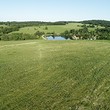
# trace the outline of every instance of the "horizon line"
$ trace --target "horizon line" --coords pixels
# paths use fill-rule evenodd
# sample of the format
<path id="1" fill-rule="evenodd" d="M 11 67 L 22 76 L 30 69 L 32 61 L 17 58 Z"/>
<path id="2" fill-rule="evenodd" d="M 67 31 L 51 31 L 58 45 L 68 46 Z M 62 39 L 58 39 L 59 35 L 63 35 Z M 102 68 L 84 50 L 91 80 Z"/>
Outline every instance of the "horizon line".
<path id="1" fill-rule="evenodd" d="M 110 21 L 110 20 L 102 19 L 87 19 L 83 20 L 65 20 L 53 21 L 49 21 L 37 20 L 9 20 L 5 21 L 4 19 L 4 21 L 0 21 L 1 22 L 80 22 L 84 21 L 97 20 L 106 21 Z"/>

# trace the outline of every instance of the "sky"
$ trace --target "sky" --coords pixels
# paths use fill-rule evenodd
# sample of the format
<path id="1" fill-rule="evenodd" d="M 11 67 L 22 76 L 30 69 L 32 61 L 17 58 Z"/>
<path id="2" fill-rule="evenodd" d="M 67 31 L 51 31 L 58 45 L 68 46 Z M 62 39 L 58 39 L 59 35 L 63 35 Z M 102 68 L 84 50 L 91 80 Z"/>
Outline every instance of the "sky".
<path id="1" fill-rule="evenodd" d="M 94 19 L 101 20 L 110 20 L 110 0 L 0 0 L 0 21 L 52 21 L 75 21 L 90 20 Z"/>

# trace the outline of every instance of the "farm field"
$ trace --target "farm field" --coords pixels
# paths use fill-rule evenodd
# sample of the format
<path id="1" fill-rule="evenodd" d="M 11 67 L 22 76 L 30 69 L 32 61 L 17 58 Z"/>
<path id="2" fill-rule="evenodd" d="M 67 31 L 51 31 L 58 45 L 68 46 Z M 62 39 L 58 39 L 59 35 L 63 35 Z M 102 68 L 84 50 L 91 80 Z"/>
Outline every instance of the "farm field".
<path id="1" fill-rule="evenodd" d="M 76 41 L 69 40 L 61 41 L 57 41 L 35 40 L 28 40 L 26 41 L 0 41 L 0 110 L 109 110 L 110 108 L 110 41 L 86 41 L 88 40 Z"/>

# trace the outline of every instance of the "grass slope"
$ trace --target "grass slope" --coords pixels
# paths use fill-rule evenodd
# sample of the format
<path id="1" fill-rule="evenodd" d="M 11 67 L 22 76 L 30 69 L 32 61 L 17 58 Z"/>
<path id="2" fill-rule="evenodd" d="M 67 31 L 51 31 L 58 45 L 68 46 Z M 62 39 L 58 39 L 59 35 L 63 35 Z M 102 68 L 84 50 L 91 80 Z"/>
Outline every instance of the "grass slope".
<path id="1" fill-rule="evenodd" d="M 109 110 L 110 108 L 110 41 L 12 41 L 8 42 L 0 42 L 0 110 Z"/>
<path id="2" fill-rule="evenodd" d="M 65 31 L 66 30 L 74 29 L 78 29 L 83 28 L 80 26 L 84 24 L 78 23 L 69 23 L 65 25 L 49 25 L 45 26 L 47 25 L 41 26 L 33 26 L 21 28 L 19 31 L 11 32 L 14 33 L 19 32 L 20 33 L 24 33 L 33 34 L 37 31 L 45 32 L 46 33 L 50 32 L 61 33 Z M 45 31 L 45 27 L 48 27 L 47 31 L 46 29 Z"/>
<path id="3" fill-rule="evenodd" d="M 67 30 L 69 30 L 73 29 L 77 30 L 83 28 L 80 26 L 84 25 L 81 23 L 69 23 L 65 25 L 51 25 L 37 26 L 33 26 L 20 28 L 20 30 L 18 31 L 14 31 L 10 33 L 20 33 L 29 34 L 33 34 L 37 31 L 39 31 L 47 33 L 51 33 L 55 32 L 55 33 L 59 34 Z M 88 27 L 89 31 L 94 31 L 97 27 L 94 28 L 89 28 Z M 99 28 L 103 28 L 105 27 L 99 26 L 98 27 Z M 45 29 L 47 26 L 48 29 L 47 30 Z M 87 26 L 89 25 L 88 23 Z"/>

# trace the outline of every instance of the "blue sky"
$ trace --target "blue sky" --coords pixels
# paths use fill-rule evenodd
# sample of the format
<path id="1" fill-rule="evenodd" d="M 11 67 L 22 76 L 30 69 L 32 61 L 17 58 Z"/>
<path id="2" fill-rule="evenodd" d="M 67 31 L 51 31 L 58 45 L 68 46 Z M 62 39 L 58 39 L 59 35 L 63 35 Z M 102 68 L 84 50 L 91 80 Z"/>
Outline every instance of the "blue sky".
<path id="1" fill-rule="evenodd" d="M 84 20 L 97 19 L 110 20 L 110 0 L 0 0 L 0 21 L 77 21 Z"/>

